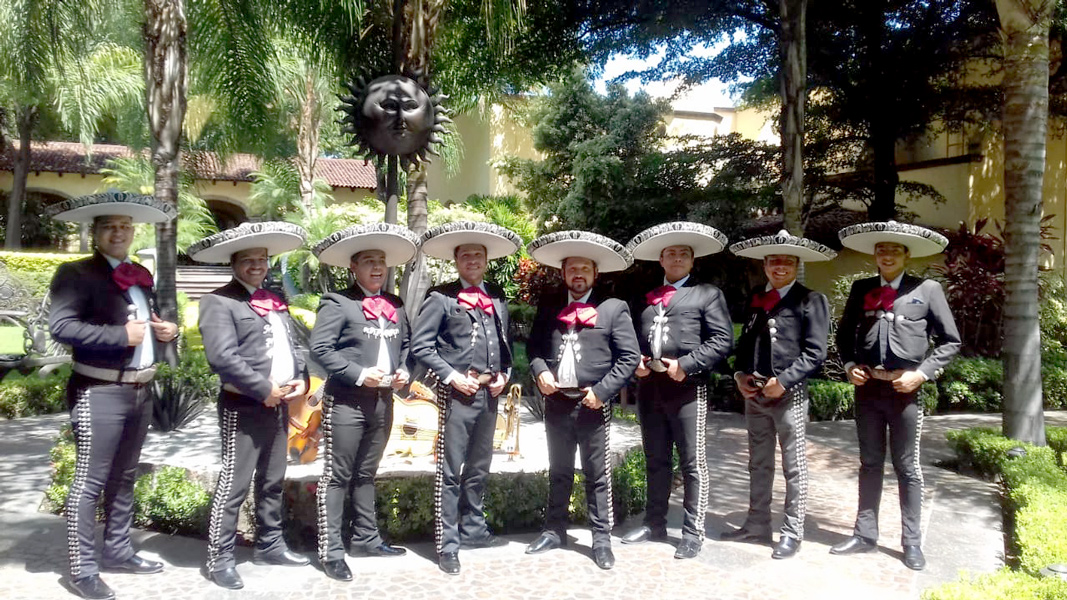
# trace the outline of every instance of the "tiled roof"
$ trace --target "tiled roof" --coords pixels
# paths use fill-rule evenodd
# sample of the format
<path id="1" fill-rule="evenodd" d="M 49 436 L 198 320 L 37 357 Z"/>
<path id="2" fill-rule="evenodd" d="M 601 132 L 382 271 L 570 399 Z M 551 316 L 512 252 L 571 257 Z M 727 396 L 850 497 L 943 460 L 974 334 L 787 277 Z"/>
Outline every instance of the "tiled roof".
<path id="1" fill-rule="evenodd" d="M 810 215 L 804 236 L 808 238 L 837 250 L 842 248 L 836 232 L 844 227 L 869 221 L 866 211 L 856 211 L 837 206 L 823 208 L 815 211 Z M 775 234 L 782 228 L 783 220 L 783 215 L 779 213 L 759 217 L 753 220 L 750 225 L 745 228 L 745 233 L 750 237 Z"/>
<path id="2" fill-rule="evenodd" d="M 126 146 L 102 144 L 94 144 L 89 154 L 81 143 L 67 142 L 31 142 L 31 172 L 43 172 L 89 174 L 97 174 L 109 159 L 133 156 L 133 152 Z M 206 152 L 184 153 L 185 166 L 191 170 L 198 180 L 252 181 L 252 173 L 258 169 L 261 161 L 258 157 L 248 154 L 235 154 L 228 157 L 224 165 L 214 153 Z M 319 158 L 316 165 L 318 176 L 326 180 L 331 187 L 376 189 L 376 177 L 374 167 L 362 160 L 351 159 Z M 18 142 L 13 142 L 12 146 L 0 150 L 0 171 L 13 171 Z"/>

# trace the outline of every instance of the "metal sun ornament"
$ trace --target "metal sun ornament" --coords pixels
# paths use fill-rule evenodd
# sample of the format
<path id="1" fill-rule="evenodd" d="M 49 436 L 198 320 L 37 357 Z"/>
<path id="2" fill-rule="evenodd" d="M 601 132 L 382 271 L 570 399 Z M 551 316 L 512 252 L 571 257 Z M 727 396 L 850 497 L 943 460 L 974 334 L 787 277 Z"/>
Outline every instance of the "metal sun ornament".
<path id="1" fill-rule="evenodd" d="M 358 146 L 358 150 L 367 160 L 374 159 L 379 168 L 383 166 L 385 157 L 397 155 L 405 172 L 412 166 L 430 162 L 429 154 L 437 155 L 434 145 L 442 144 L 441 135 L 448 134 L 445 124 L 452 122 L 441 103 L 449 97 L 420 83 L 424 78 L 419 74 L 409 77 L 394 74 L 378 77 L 369 81 L 362 77 L 346 85 L 351 95 L 341 96 L 342 105 L 337 109 L 345 113 L 341 121 L 342 131 L 353 136 L 349 145 Z"/>

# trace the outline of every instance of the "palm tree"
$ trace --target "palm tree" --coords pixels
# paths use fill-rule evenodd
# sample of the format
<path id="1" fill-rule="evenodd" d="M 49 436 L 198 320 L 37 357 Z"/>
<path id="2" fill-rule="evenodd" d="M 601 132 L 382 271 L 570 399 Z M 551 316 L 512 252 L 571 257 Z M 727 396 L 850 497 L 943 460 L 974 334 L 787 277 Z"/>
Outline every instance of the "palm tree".
<path id="1" fill-rule="evenodd" d="M 1045 444 L 1042 396 L 1038 285 L 1038 270 L 1047 131 L 1049 67 L 1049 31 L 1056 5 L 1055 0 L 996 0 L 1004 47 L 1003 108 L 1005 215 L 1005 286 L 1003 359 L 1004 363 L 1004 396 L 1003 431 L 1006 436 L 1039 445 Z"/>

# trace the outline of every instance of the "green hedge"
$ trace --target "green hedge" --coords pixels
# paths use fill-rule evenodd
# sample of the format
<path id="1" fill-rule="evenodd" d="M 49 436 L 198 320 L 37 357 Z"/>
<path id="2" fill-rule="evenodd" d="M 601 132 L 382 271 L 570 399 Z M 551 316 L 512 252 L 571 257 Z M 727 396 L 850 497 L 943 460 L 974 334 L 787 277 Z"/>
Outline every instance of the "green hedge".
<path id="1" fill-rule="evenodd" d="M 0 251 L 0 262 L 4 263 L 9 272 L 25 285 L 35 297 L 43 297 L 47 292 L 52 278 L 57 268 L 64 263 L 88 257 L 88 254 L 43 253 Z"/>
<path id="2" fill-rule="evenodd" d="M 819 379 L 812 379 L 808 381 L 809 387 L 809 418 L 813 421 L 820 421 L 852 419 L 855 417 L 855 386 L 846 382 L 831 381 Z M 924 407 L 925 414 L 931 414 L 936 409 L 938 401 L 937 386 L 931 382 L 926 382 L 920 387 L 919 396 L 919 403 Z"/>
<path id="3" fill-rule="evenodd" d="M 69 366 L 64 366 L 45 377 L 39 377 L 35 372 L 23 377 L 17 373 L 9 373 L 0 384 L 0 416 L 7 418 L 15 418 L 66 411 L 66 382 L 69 375 Z"/>
<path id="4" fill-rule="evenodd" d="M 963 463 L 988 476 L 1001 475 L 1005 491 L 1005 528 L 1008 534 L 1008 562 L 1020 572 L 1004 571 L 974 580 L 949 584 L 923 593 L 926 600 L 944 600 L 988 598 L 1067 598 L 1067 583 L 1057 579 L 1036 579 L 1041 569 L 1055 563 L 1067 563 L 1067 476 L 1063 463 L 1063 451 L 1067 444 L 1067 428 L 1048 428 L 1046 437 L 1053 442 L 1048 447 L 1037 447 L 1006 438 L 992 428 L 974 428 L 948 432 L 947 438 Z M 1017 447 L 1025 448 L 1025 455 L 1009 459 L 1008 451 Z"/>

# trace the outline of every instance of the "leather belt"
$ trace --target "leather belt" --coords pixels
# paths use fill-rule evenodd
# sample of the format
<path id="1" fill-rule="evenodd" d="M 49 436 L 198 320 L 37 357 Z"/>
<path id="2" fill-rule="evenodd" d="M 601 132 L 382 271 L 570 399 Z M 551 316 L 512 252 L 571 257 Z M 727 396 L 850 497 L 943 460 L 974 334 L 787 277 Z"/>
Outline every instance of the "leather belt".
<path id="1" fill-rule="evenodd" d="M 488 386 L 495 380 L 500 373 L 499 372 L 489 373 L 480 373 L 472 369 L 467 372 L 467 376 L 477 380 L 478 384 L 481 386 Z"/>
<path id="2" fill-rule="evenodd" d="M 118 383 L 127 383 L 142 384 L 150 382 L 154 377 L 158 368 L 154 365 L 141 369 L 112 369 L 96 367 L 82 363 L 74 362 L 72 365 L 72 371 L 81 375 L 102 381 Z"/>
<path id="3" fill-rule="evenodd" d="M 906 370 L 902 369 L 887 370 L 880 367 L 866 367 L 865 369 L 867 373 L 871 378 L 886 381 L 893 381 L 899 378 Z"/>
<path id="4" fill-rule="evenodd" d="M 223 390 L 234 393 L 245 395 L 241 390 L 232 384 L 228 383 L 224 383 L 222 386 Z"/>

